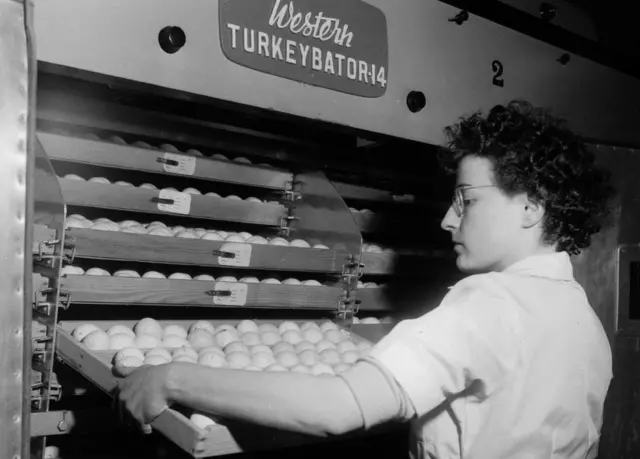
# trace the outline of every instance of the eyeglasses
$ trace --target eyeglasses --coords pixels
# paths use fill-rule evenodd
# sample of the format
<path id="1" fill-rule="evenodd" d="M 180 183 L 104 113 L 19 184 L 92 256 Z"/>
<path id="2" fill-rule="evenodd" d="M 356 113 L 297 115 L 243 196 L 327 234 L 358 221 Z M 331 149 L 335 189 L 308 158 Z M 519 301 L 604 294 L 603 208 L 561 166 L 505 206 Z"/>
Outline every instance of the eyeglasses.
<path id="1" fill-rule="evenodd" d="M 457 216 L 461 218 L 464 214 L 466 203 L 465 204 L 464 194 L 463 194 L 465 190 L 485 188 L 491 188 L 496 186 L 494 185 L 485 185 L 483 186 L 471 186 L 457 187 L 454 192 L 452 206 Z"/>

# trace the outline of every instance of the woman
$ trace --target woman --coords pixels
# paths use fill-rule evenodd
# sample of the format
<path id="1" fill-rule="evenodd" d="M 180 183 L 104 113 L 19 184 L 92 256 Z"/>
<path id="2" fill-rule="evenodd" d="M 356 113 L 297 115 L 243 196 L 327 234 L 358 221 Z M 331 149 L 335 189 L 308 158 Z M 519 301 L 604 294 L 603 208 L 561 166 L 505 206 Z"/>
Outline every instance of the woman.
<path id="1" fill-rule="evenodd" d="M 411 422 L 413 437 L 410 449 L 414 458 L 520 459 L 533 458 L 591 458 L 596 457 L 604 402 L 611 377 L 611 353 L 607 338 L 583 291 L 573 277 L 569 256 L 589 246 L 591 235 L 599 231 L 611 192 L 606 175 L 594 165 L 594 157 L 563 122 L 518 100 L 506 106 L 495 106 L 485 118 L 479 113 L 461 119 L 458 124 L 446 130 L 450 143 L 443 157 L 448 169 L 458 174 L 454 200 L 442 222 L 442 229 L 451 233 L 459 269 L 471 275 L 452 287 L 439 307 L 419 318 L 402 322 L 372 350 L 371 356 L 340 376 L 324 377 L 284 373 L 259 373 L 217 369 L 181 363 L 135 369 L 118 369 L 125 378 L 121 383 L 120 399 L 138 422 L 147 424 L 173 403 L 229 418 L 319 436 L 334 436 L 394 420 Z"/>

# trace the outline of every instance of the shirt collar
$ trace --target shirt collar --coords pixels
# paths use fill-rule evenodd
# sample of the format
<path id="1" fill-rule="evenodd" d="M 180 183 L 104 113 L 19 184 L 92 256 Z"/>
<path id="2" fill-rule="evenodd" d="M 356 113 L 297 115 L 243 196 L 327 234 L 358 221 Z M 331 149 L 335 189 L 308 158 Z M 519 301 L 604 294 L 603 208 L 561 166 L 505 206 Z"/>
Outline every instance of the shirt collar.
<path id="1" fill-rule="evenodd" d="M 505 269 L 504 272 L 520 275 L 547 278 L 557 280 L 573 281 L 574 279 L 572 266 L 569 254 L 563 251 L 550 254 L 536 255 L 531 256 L 517 262 Z"/>

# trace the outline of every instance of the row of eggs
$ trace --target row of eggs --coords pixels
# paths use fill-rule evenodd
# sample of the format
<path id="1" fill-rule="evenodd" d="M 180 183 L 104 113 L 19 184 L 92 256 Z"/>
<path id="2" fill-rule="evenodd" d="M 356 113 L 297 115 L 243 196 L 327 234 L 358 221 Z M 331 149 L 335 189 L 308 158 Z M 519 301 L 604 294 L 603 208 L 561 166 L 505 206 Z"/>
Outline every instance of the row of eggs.
<path id="1" fill-rule="evenodd" d="M 190 156 L 204 157 L 203 153 L 196 149 L 189 149 L 184 152 L 182 152 L 172 144 L 165 143 L 160 145 L 159 149 L 163 151 L 174 153 L 183 154 Z M 131 144 L 139 148 L 152 149 L 156 150 L 157 148 L 143 141 L 136 141 Z M 118 136 L 111 136 L 107 139 L 114 143 L 122 145 L 128 145 L 128 143 L 122 138 Z M 244 157 L 237 157 L 232 159 L 232 161 L 243 164 L 252 164 L 252 161 Z M 220 160 L 227 161 L 231 160 L 223 154 L 213 154 L 210 158 Z M 90 134 L 84 137 L 94 140 L 100 140 L 99 136 L 92 134 Z M 272 167 L 271 165 L 264 163 L 260 163 L 259 166 Z"/>
<path id="2" fill-rule="evenodd" d="M 106 218 L 99 218 L 91 220 L 79 214 L 72 214 L 66 220 L 66 228 L 74 228 L 142 234 L 190 239 L 200 239 L 204 240 L 247 243 L 262 245 L 287 246 L 301 248 L 310 248 L 311 244 L 301 238 L 290 241 L 280 237 L 265 238 L 261 236 L 255 236 L 247 232 L 230 232 L 219 230 L 209 230 L 202 228 L 188 228 L 181 226 L 168 227 L 164 222 L 156 221 L 146 224 L 131 220 L 126 220 L 118 223 Z M 315 244 L 312 248 L 321 249 L 329 249 L 325 244 Z"/>
<path id="3" fill-rule="evenodd" d="M 164 327 L 153 318 L 145 318 L 136 323 L 133 329 L 121 324 L 114 325 L 105 331 L 93 324 L 83 324 L 73 329 L 72 336 L 91 350 L 102 351 L 117 351 L 113 362 L 125 366 L 137 366 L 144 363 L 154 365 L 178 361 L 195 363 L 222 368 L 280 371 L 284 369 L 306 372 L 302 369 L 292 370 L 300 364 L 313 372 L 328 366 L 350 365 L 369 352 L 371 345 L 365 341 L 355 343 L 349 339 L 349 335 L 332 322 L 306 322 L 299 325 L 291 321 L 284 321 L 278 325 L 267 323 L 258 324 L 251 320 L 243 320 L 237 325 L 223 324 L 216 326 L 207 321 L 197 321 L 188 328 L 173 323 Z"/>
<path id="4" fill-rule="evenodd" d="M 132 183 L 124 181 L 118 181 L 112 182 L 104 177 L 93 177 L 88 180 L 76 174 L 68 174 L 61 178 L 63 178 L 68 180 L 85 181 L 93 183 L 107 184 L 111 184 L 129 187 L 135 187 Z M 187 187 L 181 192 L 193 195 L 201 195 L 213 197 L 222 198 L 218 193 L 212 192 L 203 193 L 197 189 L 192 187 Z M 264 201 L 254 197 L 249 197 L 243 200 L 249 202 L 275 204 L 281 204 L 277 201 Z M 138 188 L 158 190 L 156 186 L 150 183 L 142 183 Z M 225 199 L 240 201 L 244 199 L 236 195 L 228 195 Z M 169 191 L 178 192 L 178 189 L 170 187 L 160 189 Z"/>
<path id="5" fill-rule="evenodd" d="M 136 270 L 123 269 L 113 273 L 113 277 L 145 278 L 156 279 L 191 280 L 206 281 L 229 282 L 254 283 L 275 284 L 317 286 L 323 286 L 318 280 L 307 280 L 301 281 L 294 278 L 288 278 L 283 281 L 273 278 L 268 278 L 261 280 L 255 277 L 243 277 L 239 279 L 233 276 L 223 276 L 216 278 L 208 274 L 203 274 L 195 276 L 179 272 L 168 275 L 155 271 L 148 271 L 141 275 Z M 69 265 L 62 268 L 62 275 L 111 276 L 112 276 L 107 270 L 96 267 L 85 270 L 83 268 L 73 265 Z"/>

